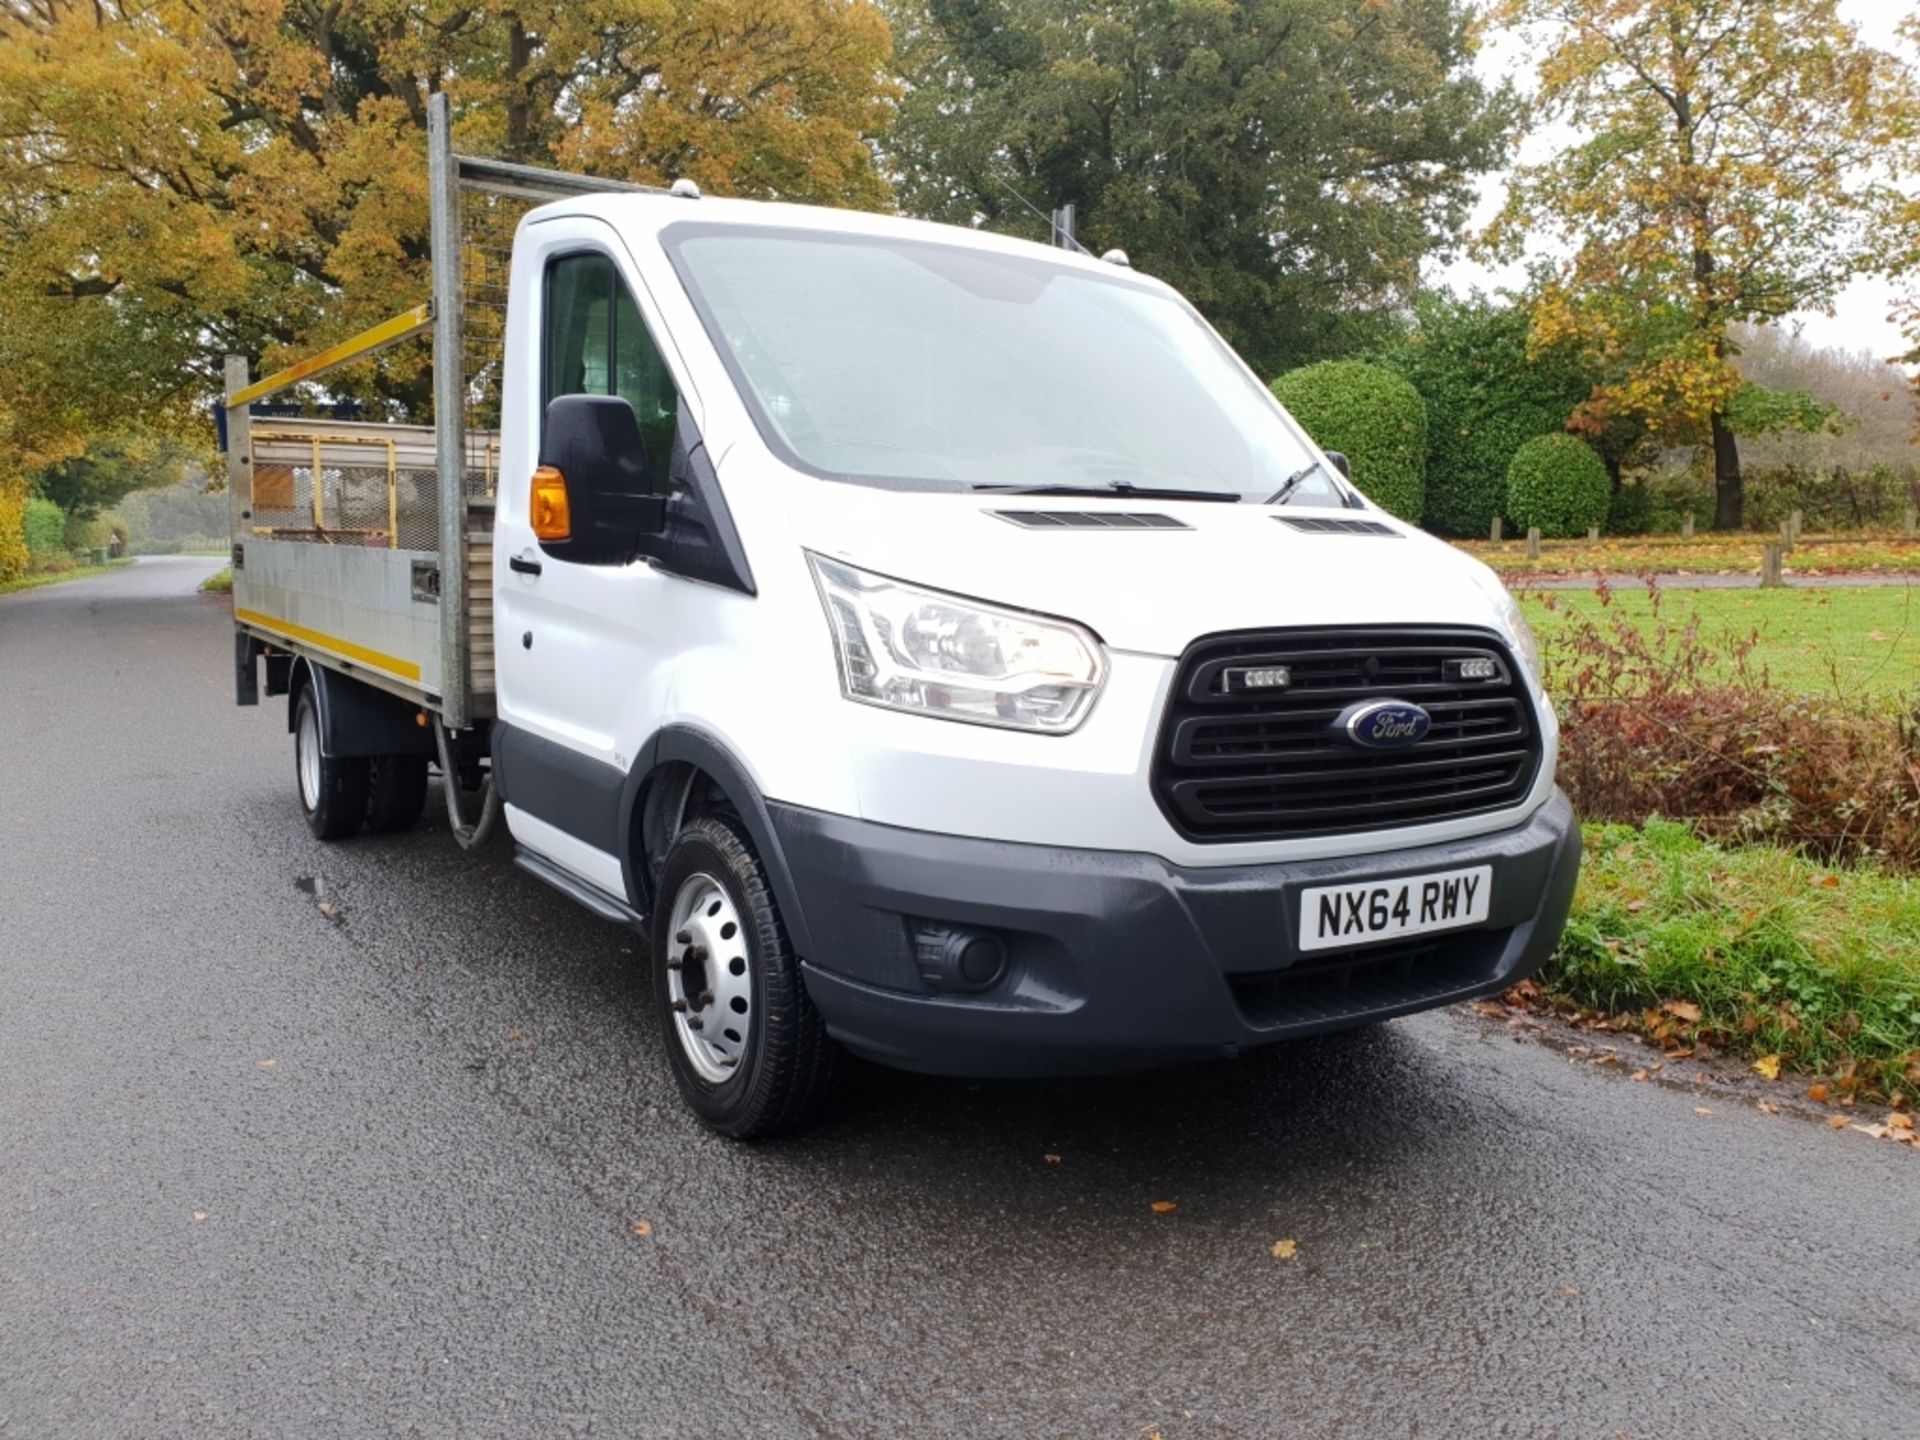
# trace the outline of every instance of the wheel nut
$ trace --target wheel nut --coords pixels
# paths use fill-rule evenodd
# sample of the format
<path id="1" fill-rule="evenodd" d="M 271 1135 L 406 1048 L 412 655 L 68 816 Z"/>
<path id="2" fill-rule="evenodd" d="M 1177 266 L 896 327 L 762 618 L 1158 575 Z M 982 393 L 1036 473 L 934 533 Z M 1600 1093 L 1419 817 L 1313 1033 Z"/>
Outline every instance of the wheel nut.
<path id="1" fill-rule="evenodd" d="M 704 961 L 708 953 L 705 946 L 697 945 L 692 945 L 687 949 L 685 958 L 696 963 Z"/>
<path id="2" fill-rule="evenodd" d="M 670 959 L 666 961 L 666 968 L 671 971 L 679 971 L 682 967 L 682 961 L 675 959 Z"/>
<path id="3" fill-rule="evenodd" d="M 696 1003 L 698 1007 L 703 1009 L 712 1004 L 714 1000 L 713 991 L 707 990 L 700 993 L 697 999 Z"/>
<path id="4" fill-rule="evenodd" d="M 683 999 L 676 999 L 671 1002 L 671 1008 L 674 1013 L 683 1013 L 687 1011 L 688 1007 L 687 1002 Z"/>
<path id="5" fill-rule="evenodd" d="M 697 1031 L 703 1029 L 703 1022 L 701 1018 L 697 1016 L 693 1016 L 688 1019 L 687 1023 L 690 1029 Z"/>
<path id="6" fill-rule="evenodd" d="M 691 937 L 690 932 L 684 928 L 675 933 L 674 940 L 676 944 L 685 945 L 690 944 Z"/>

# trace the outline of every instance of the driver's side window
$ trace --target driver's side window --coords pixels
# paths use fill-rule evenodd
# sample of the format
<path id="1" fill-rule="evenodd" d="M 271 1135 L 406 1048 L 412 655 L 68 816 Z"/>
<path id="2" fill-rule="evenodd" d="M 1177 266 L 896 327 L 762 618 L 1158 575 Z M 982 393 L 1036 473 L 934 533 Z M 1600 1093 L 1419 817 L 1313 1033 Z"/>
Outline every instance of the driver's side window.
<path id="1" fill-rule="evenodd" d="M 543 340 L 542 415 L 551 399 L 568 394 L 620 395 L 633 406 L 652 483 L 658 491 L 666 488 L 676 419 L 677 391 L 631 295 L 610 258 L 600 253 L 582 252 L 558 257 L 548 263 L 545 286 L 545 324 Z"/>

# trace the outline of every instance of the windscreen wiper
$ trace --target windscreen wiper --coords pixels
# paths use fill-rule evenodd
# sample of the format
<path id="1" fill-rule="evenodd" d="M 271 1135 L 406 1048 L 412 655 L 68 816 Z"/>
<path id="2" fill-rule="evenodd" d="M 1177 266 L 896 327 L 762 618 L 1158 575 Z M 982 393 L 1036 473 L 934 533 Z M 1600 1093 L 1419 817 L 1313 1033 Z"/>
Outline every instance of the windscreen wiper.
<path id="1" fill-rule="evenodd" d="M 1276 491 L 1261 503 L 1265 505 L 1274 505 L 1283 503 L 1310 475 L 1324 468 L 1322 462 L 1316 458 L 1287 477 Z"/>
<path id="2" fill-rule="evenodd" d="M 1137 486 L 1121 480 L 1105 486 L 1079 486 L 1067 484 L 1027 485 L 999 484 L 975 484 L 970 487 L 973 491 L 1030 496 L 1120 496 L 1131 498 L 1204 501 L 1236 503 L 1242 498 L 1237 492 L 1193 490 L 1170 487 Z"/>

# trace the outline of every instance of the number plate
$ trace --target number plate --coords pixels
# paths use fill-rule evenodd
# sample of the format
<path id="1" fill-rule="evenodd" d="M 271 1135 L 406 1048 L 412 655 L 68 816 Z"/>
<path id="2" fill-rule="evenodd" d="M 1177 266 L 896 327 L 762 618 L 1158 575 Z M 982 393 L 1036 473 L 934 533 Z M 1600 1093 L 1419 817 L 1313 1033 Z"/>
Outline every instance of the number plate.
<path id="1" fill-rule="evenodd" d="M 1490 915 L 1491 865 L 1361 884 L 1310 888 L 1301 892 L 1299 950 L 1306 951 L 1352 946 L 1484 923 Z"/>

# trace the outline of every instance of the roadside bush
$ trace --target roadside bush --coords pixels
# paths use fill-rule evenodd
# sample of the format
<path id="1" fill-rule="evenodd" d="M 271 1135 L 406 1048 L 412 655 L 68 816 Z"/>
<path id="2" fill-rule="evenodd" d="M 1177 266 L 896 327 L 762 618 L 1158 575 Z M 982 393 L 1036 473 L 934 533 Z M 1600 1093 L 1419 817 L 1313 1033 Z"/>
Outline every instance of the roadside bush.
<path id="1" fill-rule="evenodd" d="M 1598 612 L 1570 611 L 1548 643 L 1550 681 L 1562 724 L 1561 781 L 1586 819 L 1638 823 L 1657 815 L 1687 819 L 1712 838 L 1772 842 L 1827 861 L 1874 861 L 1907 873 L 1920 873 L 1920 709 L 1912 698 L 1897 707 L 1848 695 L 1803 695 L 1773 684 L 1752 660 L 1757 634 L 1702 637 L 1697 615 L 1677 629 L 1661 619 L 1661 593 L 1651 585 L 1652 622 L 1642 625 L 1605 605 L 1609 593 L 1602 584 Z"/>
<path id="2" fill-rule="evenodd" d="M 1372 500 L 1398 517 L 1418 523 L 1422 517 L 1427 436 L 1425 403 L 1411 384 L 1384 368 L 1356 361 L 1327 361 L 1289 372 L 1273 382 L 1272 391 L 1321 447 L 1346 454 L 1356 486 Z"/>
<path id="3" fill-rule="evenodd" d="M 1611 495 L 1605 526 L 1606 534 L 1623 536 L 1647 535 L 1653 528 L 1653 507 L 1651 493 L 1645 485 L 1634 481 L 1625 481 Z"/>
<path id="4" fill-rule="evenodd" d="M 0 585 L 19 578 L 27 571 L 30 558 L 24 535 L 24 512 L 26 499 L 23 482 L 0 475 Z"/>
<path id="5" fill-rule="evenodd" d="M 26 546 L 36 562 L 64 551 L 67 517 L 59 506 L 48 500 L 35 496 L 27 499 L 23 519 L 23 530 Z"/>
<path id="6" fill-rule="evenodd" d="M 1505 514 L 1508 469 L 1516 451 L 1530 438 L 1563 431 L 1571 411 L 1591 390 L 1591 379 L 1559 352 L 1528 354 L 1532 315 L 1527 303 L 1424 293 L 1415 300 L 1413 327 L 1376 351 L 1371 359 L 1411 382 L 1427 405 L 1427 446 L 1424 523 L 1430 528 L 1449 535 L 1486 538 L 1493 517 Z"/>
<path id="7" fill-rule="evenodd" d="M 1575 436 L 1562 434 L 1536 437 L 1519 447 L 1508 470 L 1507 513 L 1521 531 L 1537 525 L 1543 536 L 1565 538 L 1585 535 L 1589 527 L 1605 523 L 1611 498 L 1611 481 L 1600 455 Z"/>
<path id="8" fill-rule="evenodd" d="M 1745 518 L 1748 528 L 1771 533 L 1797 509 L 1802 511 L 1806 529 L 1823 532 L 1870 528 L 1890 528 L 1899 526 L 1905 506 L 1920 496 L 1914 473 L 1881 464 L 1860 472 L 1837 468 L 1827 471 L 1808 470 L 1790 465 L 1748 469 L 1745 473 Z"/>

